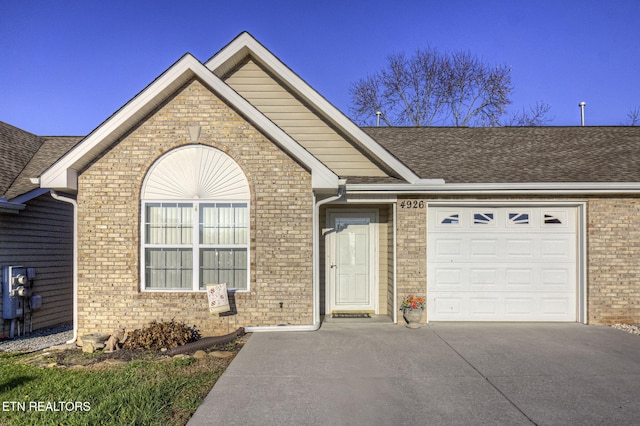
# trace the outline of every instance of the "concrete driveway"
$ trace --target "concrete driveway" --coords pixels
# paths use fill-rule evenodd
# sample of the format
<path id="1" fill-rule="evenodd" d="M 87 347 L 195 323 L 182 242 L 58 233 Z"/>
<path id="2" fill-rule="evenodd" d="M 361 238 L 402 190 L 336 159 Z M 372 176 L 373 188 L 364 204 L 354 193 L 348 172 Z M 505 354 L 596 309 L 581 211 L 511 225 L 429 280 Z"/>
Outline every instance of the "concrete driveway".
<path id="1" fill-rule="evenodd" d="M 588 425 L 592 424 L 627 425 L 640 423 L 640 337 L 607 327 L 587 326 L 579 324 L 504 323 L 435 323 L 416 330 L 390 324 L 332 324 L 325 324 L 318 332 L 289 332 L 255 333 L 248 341 L 190 421 L 188 425 L 473 425 L 478 424 L 503 425 Z"/>

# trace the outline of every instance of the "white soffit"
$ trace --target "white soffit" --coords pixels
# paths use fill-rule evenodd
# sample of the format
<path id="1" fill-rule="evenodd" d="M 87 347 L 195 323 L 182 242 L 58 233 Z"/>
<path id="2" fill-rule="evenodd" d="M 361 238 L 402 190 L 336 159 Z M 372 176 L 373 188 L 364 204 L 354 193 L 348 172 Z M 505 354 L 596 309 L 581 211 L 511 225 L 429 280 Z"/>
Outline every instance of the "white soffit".
<path id="1" fill-rule="evenodd" d="M 201 199 L 232 200 L 248 200 L 250 196 L 249 184 L 242 170 L 234 160 L 226 154 L 219 150 L 201 145 L 190 145 L 172 150 L 156 161 L 148 173 L 142 189 L 142 200 Z"/>
<path id="2" fill-rule="evenodd" d="M 46 188 L 77 190 L 77 172 L 99 156 L 108 147 L 115 142 L 191 79 L 197 77 L 214 92 L 226 101 L 249 121 L 268 136 L 283 149 L 307 167 L 312 172 L 312 186 L 316 189 L 336 189 L 338 185 L 338 176 L 329 169 L 242 97 L 212 73 L 201 63 L 190 54 L 186 54 L 182 58 L 118 111 L 103 123 L 80 143 L 41 175 L 41 187 Z"/>
<path id="3" fill-rule="evenodd" d="M 223 76 L 250 54 L 253 58 L 287 83 L 293 91 L 304 99 L 334 125 L 348 134 L 364 149 L 408 182 L 413 183 L 420 179 L 414 172 L 392 155 L 322 96 L 247 32 L 245 31 L 205 63 L 205 66 L 219 77 Z"/>

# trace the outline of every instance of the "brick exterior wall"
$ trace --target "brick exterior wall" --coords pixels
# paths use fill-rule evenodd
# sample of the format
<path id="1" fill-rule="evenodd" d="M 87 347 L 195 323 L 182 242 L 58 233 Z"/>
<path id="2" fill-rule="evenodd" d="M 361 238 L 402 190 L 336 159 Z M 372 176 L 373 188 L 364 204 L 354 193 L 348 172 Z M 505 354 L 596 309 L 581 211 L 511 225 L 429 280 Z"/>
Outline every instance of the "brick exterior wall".
<path id="1" fill-rule="evenodd" d="M 226 334 L 241 326 L 254 325 L 310 324 L 312 320 L 312 224 L 313 199 L 310 174 L 199 82 L 193 81 L 112 147 L 80 174 L 78 196 L 79 234 L 79 287 L 78 291 L 79 321 L 79 335 L 95 332 L 110 332 L 118 328 L 137 329 L 154 320 L 160 321 L 173 319 L 198 326 L 204 336 Z M 236 315 L 223 316 L 209 313 L 205 293 L 140 292 L 140 196 L 143 180 L 150 167 L 159 157 L 170 150 L 190 143 L 187 127 L 198 123 L 202 128 L 199 143 L 222 150 L 233 158 L 245 172 L 251 188 L 250 291 L 235 293 Z"/>
<path id="2" fill-rule="evenodd" d="M 629 198 L 602 198 L 589 200 L 587 209 L 588 279 L 588 322 L 594 324 L 631 323 L 640 323 L 640 200 Z"/>
<path id="3" fill-rule="evenodd" d="M 427 269 L 426 259 L 427 255 L 427 208 L 401 208 L 402 202 L 410 200 L 398 197 L 396 242 L 397 248 L 397 268 L 396 272 L 397 298 L 397 307 L 401 304 L 404 298 L 411 294 L 426 297 Z M 398 324 L 402 325 L 406 324 L 400 311 L 398 317 Z M 426 322 L 426 313 L 421 320 Z M 412 201 L 420 197 L 411 197 Z"/>

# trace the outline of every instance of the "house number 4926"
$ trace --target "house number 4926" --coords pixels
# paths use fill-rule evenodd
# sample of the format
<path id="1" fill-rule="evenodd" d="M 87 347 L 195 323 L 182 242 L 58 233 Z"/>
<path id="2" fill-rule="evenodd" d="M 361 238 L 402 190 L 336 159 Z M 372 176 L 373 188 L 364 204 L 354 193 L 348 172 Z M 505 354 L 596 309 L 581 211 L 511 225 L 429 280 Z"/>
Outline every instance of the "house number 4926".
<path id="1" fill-rule="evenodd" d="M 404 209 L 422 209 L 426 206 L 424 200 L 405 200 L 407 201 L 403 201 L 400 203 L 400 207 Z"/>

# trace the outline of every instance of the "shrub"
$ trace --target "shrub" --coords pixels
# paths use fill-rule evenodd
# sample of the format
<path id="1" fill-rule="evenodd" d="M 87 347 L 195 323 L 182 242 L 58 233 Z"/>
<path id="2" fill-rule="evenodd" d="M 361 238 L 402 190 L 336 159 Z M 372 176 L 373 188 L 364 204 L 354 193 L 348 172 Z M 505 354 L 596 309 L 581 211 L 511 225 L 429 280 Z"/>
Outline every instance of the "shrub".
<path id="1" fill-rule="evenodd" d="M 183 323 L 176 322 L 172 319 L 171 321 L 159 322 L 153 321 L 147 327 L 129 332 L 126 340 L 123 346 L 126 349 L 147 349 L 158 350 L 162 348 L 166 348 L 171 349 L 181 345 L 199 340 L 201 336 L 195 325 L 191 327 Z"/>

